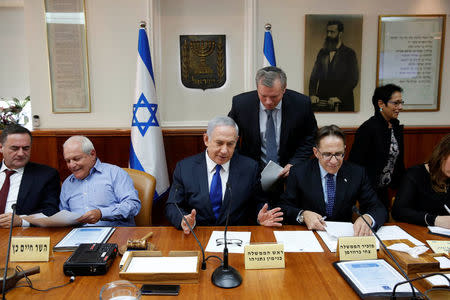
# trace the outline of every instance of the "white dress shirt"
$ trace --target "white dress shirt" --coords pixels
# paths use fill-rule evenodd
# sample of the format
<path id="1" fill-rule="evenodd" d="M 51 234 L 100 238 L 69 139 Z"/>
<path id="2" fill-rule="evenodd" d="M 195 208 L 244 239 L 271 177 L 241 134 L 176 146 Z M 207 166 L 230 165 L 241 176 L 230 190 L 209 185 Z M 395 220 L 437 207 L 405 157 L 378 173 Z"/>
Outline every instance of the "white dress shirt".
<path id="1" fill-rule="evenodd" d="M 20 168 L 13 171 L 17 171 L 11 175 L 10 178 L 10 187 L 5 208 L 5 213 L 9 213 L 13 212 L 11 207 L 12 205 L 17 203 L 17 200 L 20 186 L 24 171 L 24 167 Z M 2 165 L 0 169 L 0 188 L 3 186 L 6 176 L 5 170 L 8 169 L 3 161 Z M 24 220 L 22 220 L 22 226 L 26 227 L 30 226 L 28 222 Z"/>
<path id="2" fill-rule="evenodd" d="M 216 171 L 216 167 L 217 163 L 214 162 L 208 155 L 207 151 L 205 151 L 208 179 L 208 189 L 210 192 L 211 182 L 213 177 Z M 223 201 L 226 190 L 226 185 L 228 180 L 229 174 L 230 161 L 226 162 L 228 163 L 223 164 L 220 173 L 222 188 L 222 203 Z"/>

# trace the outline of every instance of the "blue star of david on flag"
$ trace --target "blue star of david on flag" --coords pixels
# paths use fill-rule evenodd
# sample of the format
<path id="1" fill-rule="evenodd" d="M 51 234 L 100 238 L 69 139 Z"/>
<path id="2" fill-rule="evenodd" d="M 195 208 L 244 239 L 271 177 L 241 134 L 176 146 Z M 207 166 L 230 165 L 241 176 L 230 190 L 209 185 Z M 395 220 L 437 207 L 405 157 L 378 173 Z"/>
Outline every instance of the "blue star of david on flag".
<path id="1" fill-rule="evenodd" d="M 143 93 L 142 92 L 137 103 L 133 105 L 133 113 L 132 126 L 136 126 L 143 137 L 145 135 L 147 131 L 150 126 L 154 126 L 158 127 L 160 125 L 159 124 L 156 117 L 157 108 L 158 104 L 149 103 Z M 137 113 L 139 109 L 147 109 L 149 113 L 149 119 L 145 121 L 141 122 L 139 121 L 137 117 Z"/>

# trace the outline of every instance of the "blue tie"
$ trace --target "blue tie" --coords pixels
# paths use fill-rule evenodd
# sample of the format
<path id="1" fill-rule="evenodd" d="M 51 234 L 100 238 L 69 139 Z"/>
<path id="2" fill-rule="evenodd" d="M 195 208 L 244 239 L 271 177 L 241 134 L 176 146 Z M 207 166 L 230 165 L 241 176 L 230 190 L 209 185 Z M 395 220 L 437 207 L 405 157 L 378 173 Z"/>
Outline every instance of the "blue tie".
<path id="1" fill-rule="evenodd" d="M 265 110 L 267 114 L 266 130 L 265 134 L 266 142 L 266 158 L 268 163 L 271 160 L 277 163 L 278 163 L 278 159 L 276 137 L 274 122 L 272 114 L 274 110 Z"/>
<path id="2" fill-rule="evenodd" d="M 212 179 L 210 189 L 210 194 L 209 194 L 212 207 L 214 214 L 217 220 L 219 218 L 219 214 L 222 203 L 222 186 L 221 179 L 220 175 L 221 165 L 217 164 L 216 167 L 216 171 Z"/>
<path id="3" fill-rule="evenodd" d="M 328 201 L 326 207 L 326 212 L 328 217 L 332 216 L 335 199 L 335 194 L 336 188 L 333 174 L 328 173 L 326 176 L 326 180 L 327 192 Z"/>

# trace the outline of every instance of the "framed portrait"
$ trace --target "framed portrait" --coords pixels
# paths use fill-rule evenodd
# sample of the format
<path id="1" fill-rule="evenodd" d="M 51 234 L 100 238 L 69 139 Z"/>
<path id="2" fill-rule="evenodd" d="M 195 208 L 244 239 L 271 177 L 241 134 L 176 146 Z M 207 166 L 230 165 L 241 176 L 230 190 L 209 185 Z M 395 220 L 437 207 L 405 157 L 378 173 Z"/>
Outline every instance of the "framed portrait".
<path id="1" fill-rule="evenodd" d="M 52 104 L 52 111 L 55 113 L 81 113 L 90 112 L 90 102 L 88 58 L 87 48 L 85 6 L 84 0 L 44 0 L 45 6 L 45 18 L 47 33 L 47 43 L 48 49 Z"/>
<path id="2" fill-rule="evenodd" d="M 440 92 L 445 33 L 446 15 L 388 15 L 379 17 L 379 25 L 377 63 L 377 86 L 393 83 L 403 88 L 403 110 L 410 111 L 438 111 L 440 104 Z"/>
<path id="3" fill-rule="evenodd" d="M 360 110 L 360 80 L 363 15 L 305 15 L 305 49 L 304 80 L 305 94 L 310 96 L 314 112 L 355 112 Z"/>

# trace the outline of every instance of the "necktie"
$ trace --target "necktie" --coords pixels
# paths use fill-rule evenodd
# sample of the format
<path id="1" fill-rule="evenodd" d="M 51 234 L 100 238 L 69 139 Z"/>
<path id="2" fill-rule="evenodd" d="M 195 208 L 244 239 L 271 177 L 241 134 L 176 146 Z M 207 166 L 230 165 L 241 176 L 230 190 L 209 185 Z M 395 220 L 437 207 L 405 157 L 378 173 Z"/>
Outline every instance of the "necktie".
<path id="1" fill-rule="evenodd" d="M 10 176 L 16 172 L 17 171 L 6 169 L 5 172 L 6 174 L 4 183 L 0 191 L 0 212 L 2 215 L 5 211 L 6 204 L 9 191 L 10 187 Z"/>
<path id="2" fill-rule="evenodd" d="M 266 142 L 266 158 L 268 163 L 271 160 L 277 163 L 278 163 L 278 159 L 276 137 L 275 128 L 272 114 L 274 110 L 266 110 L 267 116 L 266 130 L 265 134 Z"/>
<path id="3" fill-rule="evenodd" d="M 210 189 L 210 199 L 215 217 L 218 219 L 221 206 L 222 206 L 222 186 L 220 174 L 221 166 L 220 164 L 216 165 L 216 171 L 212 179 Z"/>
<path id="4" fill-rule="evenodd" d="M 326 212 L 328 217 L 332 216 L 335 199 L 335 194 L 336 188 L 334 180 L 334 175 L 329 173 L 326 175 L 326 179 L 327 193 L 328 201 L 326 207 Z"/>

